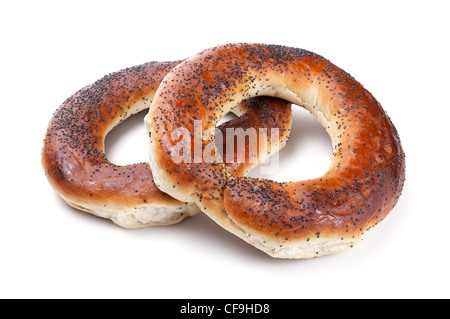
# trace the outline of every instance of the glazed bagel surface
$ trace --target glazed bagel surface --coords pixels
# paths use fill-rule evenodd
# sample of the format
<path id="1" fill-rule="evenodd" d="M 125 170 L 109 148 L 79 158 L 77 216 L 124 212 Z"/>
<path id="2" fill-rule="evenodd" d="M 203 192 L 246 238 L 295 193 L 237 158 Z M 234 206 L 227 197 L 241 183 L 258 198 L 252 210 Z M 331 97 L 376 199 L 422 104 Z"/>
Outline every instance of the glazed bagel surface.
<path id="1" fill-rule="evenodd" d="M 111 220 L 122 227 L 131 228 L 173 224 L 200 212 L 196 204 L 178 201 L 157 188 L 153 180 L 153 175 L 148 163 L 144 163 L 122 166 L 111 163 L 105 155 L 104 142 L 107 133 L 128 117 L 150 107 L 154 95 L 164 76 L 181 61 L 172 62 L 151 62 L 122 70 L 108 75 L 79 91 L 65 101 L 52 117 L 47 130 L 42 151 L 42 165 L 49 182 L 60 196 L 70 205 L 76 208 Z M 270 127 L 278 127 L 281 132 L 277 146 L 283 147 L 289 134 L 291 122 L 291 105 L 284 100 L 263 98 L 245 101 L 230 111 L 243 116 L 220 125 L 221 130 L 240 127 L 244 125 Z M 229 164 L 227 168 L 231 174 L 243 175 L 272 154 L 258 154 L 258 160 L 251 163 L 234 161 Z M 278 111 L 272 117 L 265 115 L 269 107 Z"/>
<path id="2" fill-rule="evenodd" d="M 405 180 L 405 160 L 399 137 L 394 126 L 384 110 L 371 93 L 347 73 L 319 55 L 305 50 L 273 45 L 245 44 L 231 44 L 208 49 L 183 62 L 167 74 L 158 90 L 146 119 L 148 129 L 151 134 L 150 163 L 158 187 L 179 200 L 196 203 L 206 214 L 224 228 L 273 257 L 305 259 L 339 252 L 354 246 L 367 230 L 384 219 L 398 201 Z M 195 121 L 202 121 L 204 129 L 215 127 L 219 119 L 242 101 L 255 96 L 269 96 L 281 98 L 304 107 L 314 115 L 331 137 L 333 152 L 329 169 L 322 177 L 304 181 L 280 183 L 268 180 L 233 176 L 228 173 L 223 163 L 213 164 L 208 163 L 175 165 L 168 156 L 175 145 L 169 136 L 174 127 L 182 126 L 193 132 Z M 211 146 L 205 142 L 203 148 Z"/>

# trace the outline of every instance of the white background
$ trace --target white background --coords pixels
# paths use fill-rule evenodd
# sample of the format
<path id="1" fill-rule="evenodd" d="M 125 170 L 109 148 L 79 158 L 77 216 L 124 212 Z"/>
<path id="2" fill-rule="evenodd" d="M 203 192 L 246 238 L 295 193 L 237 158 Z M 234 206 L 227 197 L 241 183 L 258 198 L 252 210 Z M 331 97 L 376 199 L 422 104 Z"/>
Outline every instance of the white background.
<path id="1" fill-rule="evenodd" d="M 1 143 L 0 298 L 53 298 L 411 298 L 449 297 L 450 274 L 449 237 L 450 228 L 448 150 L 450 63 L 448 1 L 222 1 L 3 1 L 0 5 Z M 113 71 L 152 60 L 164 61 L 186 58 L 205 48 L 231 42 L 253 42 L 287 45 L 311 50 L 324 56 L 354 76 L 380 101 L 398 129 L 407 157 L 407 182 L 399 203 L 385 221 L 370 231 L 360 245 L 341 254 L 304 261 L 272 259 L 222 229 L 202 214 L 175 226 L 130 230 L 122 229 L 110 222 L 77 211 L 65 205 L 47 182 L 40 164 L 40 152 L 48 121 L 61 103 L 80 88 Z M 320 176 L 329 165 L 330 141 L 312 117 L 296 110 L 292 137 L 280 158 L 283 169 L 270 178 L 286 181 Z M 145 129 L 139 115 L 111 133 L 107 141 L 108 155 L 114 161 L 123 164 L 146 160 L 147 152 Z"/>

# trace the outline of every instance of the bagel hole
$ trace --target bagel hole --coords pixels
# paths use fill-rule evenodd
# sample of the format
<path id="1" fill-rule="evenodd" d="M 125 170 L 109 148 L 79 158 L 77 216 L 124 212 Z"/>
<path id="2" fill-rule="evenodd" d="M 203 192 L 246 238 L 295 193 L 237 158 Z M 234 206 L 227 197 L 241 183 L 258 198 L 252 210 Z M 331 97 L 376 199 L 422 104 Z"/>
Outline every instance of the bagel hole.
<path id="1" fill-rule="evenodd" d="M 293 104 L 292 113 L 292 126 L 289 138 L 284 149 L 261 165 L 253 169 L 248 175 L 250 177 L 273 180 L 279 182 L 297 181 L 321 177 L 328 169 L 331 161 L 332 149 L 332 143 L 329 135 L 313 115 L 302 107 Z M 149 110 L 144 110 L 131 116 L 115 127 L 105 137 L 105 153 L 108 160 L 117 165 L 127 165 L 144 162 L 148 162 L 148 139 L 144 119 Z M 238 117 L 232 113 L 228 113 L 218 122 L 217 126 Z M 278 164 L 272 161 L 274 156 L 278 156 Z M 221 148 L 218 149 L 221 154 Z"/>
<path id="2" fill-rule="evenodd" d="M 239 117 L 234 114 L 235 113 L 230 112 L 230 113 L 225 114 L 218 122 L 216 126 L 217 127 L 224 123 Z"/>
<path id="3" fill-rule="evenodd" d="M 105 142 L 105 154 L 109 161 L 117 165 L 123 166 L 137 163 L 148 162 L 148 137 L 144 119 L 148 112 L 148 110 L 144 110 L 131 116 L 115 127 L 106 135 Z"/>
<path id="4" fill-rule="evenodd" d="M 306 180 L 320 177 L 328 170 L 331 162 L 332 150 L 332 142 L 330 137 L 326 131 L 315 117 L 307 110 L 297 105 L 293 105 L 292 110 L 292 125 L 289 139 L 286 144 L 285 148 L 273 156 L 261 165 L 252 170 L 247 176 L 251 177 L 265 179 L 281 182 L 288 182 Z M 276 159 L 278 155 L 278 164 Z"/>
<path id="5" fill-rule="evenodd" d="M 148 110 L 144 110 L 131 116 L 115 127 L 106 135 L 105 142 L 105 154 L 109 161 L 114 164 L 123 166 L 133 164 L 135 163 L 148 162 L 148 143 L 147 132 L 144 121 L 145 116 L 148 114 Z M 230 112 L 221 118 L 215 127 L 238 117 L 236 115 Z M 218 147 L 219 154 L 222 158 L 222 148 Z"/>
<path id="6" fill-rule="evenodd" d="M 238 118 L 234 113 L 231 112 L 226 114 L 217 122 L 215 132 L 215 142 L 216 150 L 219 154 L 223 161 L 224 153 L 224 144 L 223 146 L 224 141 L 219 138 L 218 138 L 220 131 L 218 127 L 223 124 L 231 120 Z"/>

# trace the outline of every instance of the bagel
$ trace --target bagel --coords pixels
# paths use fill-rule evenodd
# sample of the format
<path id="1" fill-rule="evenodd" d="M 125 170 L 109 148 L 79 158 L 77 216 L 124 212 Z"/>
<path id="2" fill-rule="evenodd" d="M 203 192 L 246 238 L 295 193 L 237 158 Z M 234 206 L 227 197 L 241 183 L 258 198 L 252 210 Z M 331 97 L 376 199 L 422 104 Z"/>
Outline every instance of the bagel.
<path id="1" fill-rule="evenodd" d="M 104 151 L 104 140 L 108 132 L 128 117 L 148 108 L 163 77 L 181 61 L 174 62 L 152 62 L 125 69 L 111 74 L 82 89 L 66 100 L 54 114 L 48 126 L 42 151 L 42 165 L 48 180 L 57 193 L 72 207 L 108 219 L 125 228 L 136 228 L 157 225 L 167 225 L 176 223 L 200 212 L 195 204 L 181 202 L 160 191 L 154 183 L 151 170 L 147 162 L 124 166 L 115 165 L 108 160 Z M 223 130 L 240 126 L 244 123 L 251 126 L 278 127 L 280 131 L 278 147 L 284 147 L 291 126 L 291 105 L 285 101 L 277 99 L 253 99 L 239 104 L 232 112 L 243 116 L 219 126 Z M 230 174 L 244 174 L 267 158 L 271 154 L 262 154 L 256 162 L 232 162 L 228 167 Z M 272 117 L 265 116 L 268 106 L 277 110 Z M 279 149 L 272 148 L 273 153 Z"/>
<path id="2" fill-rule="evenodd" d="M 306 259 L 344 251 L 358 243 L 367 230 L 384 219 L 396 204 L 403 188 L 405 177 L 405 158 L 397 131 L 386 113 L 371 93 L 346 72 L 319 55 L 305 50 L 275 45 L 251 44 L 242 43 L 224 45 L 205 50 L 186 60 L 169 72 L 158 89 L 145 121 L 150 135 L 150 164 L 157 186 L 178 200 L 195 203 L 220 226 L 273 257 L 281 258 Z M 269 96 L 281 98 L 304 107 L 313 114 L 329 134 L 332 142 L 333 152 L 329 169 L 323 176 L 305 181 L 279 183 L 270 180 L 231 176 L 220 159 L 214 164 L 207 163 L 174 165 L 169 155 L 175 144 L 170 135 L 172 128 L 182 126 L 192 133 L 194 120 L 201 121 L 205 130 L 215 126 L 221 117 L 243 100 L 258 96 Z M 211 147 L 206 140 L 203 147 Z"/>

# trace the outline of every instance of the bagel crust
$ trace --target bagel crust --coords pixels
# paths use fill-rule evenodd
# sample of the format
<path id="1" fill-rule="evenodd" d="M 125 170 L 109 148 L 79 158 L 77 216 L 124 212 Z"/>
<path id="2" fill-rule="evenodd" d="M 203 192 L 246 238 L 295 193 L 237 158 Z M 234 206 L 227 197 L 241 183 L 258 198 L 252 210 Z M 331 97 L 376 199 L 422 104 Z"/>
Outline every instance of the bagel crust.
<path id="1" fill-rule="evenodd" d="M 396 204 L 403 188 L 405 177 L 405 158 L 396 129 L 382 107 L 368 91 L 350 75 L 319 55 L 305 50 L 273 45 L 247 44 L 229 44 L 205 50 L 185 61 L 168 73 L 157 92 L 146 121 L 151 137 L 150 162 L 157 186 L 179 200 L 197 203 L 204 212 L 224 228 L 273 257 L 303 259 L 335 253 L 353 247 L 367 230 L 383 220 Z M 204 128 L 214 127 L 220 118 L 243 100 L 256 96 L 271 96 L 281 98 L 304 107 L 316 117 L 331 137 L 333 148 L 330 169 L 321 177 L 305 181 L 281 183 L 268 180 L 231 176 L 223 164 L 212 165 L 207 163 L 175 165 L 168 156 L 175 144 L 169 137 L 173 127 L 183 126 L 192 132 L 194 119 L 202 121 Z"/>
<path id="2" fill-rule="evenodd" d="M 132 115 L 149 108 L 157 89 L 165 75 L 182 61 L 172 62 L 151 62 L 122 70 L 108 75 L 90 85 L 85 87 L 66 100 L 55 113 L 49 124 L 42 151 L 42 165 L 49 182 L 59 195 L 70 205 L 78 209 L 108 219 L 125 228 L 135 228 L 148 226 L 173 224 L 201 212 L 195 204 L 179 201 L 158 189 L 153 180 L 153 174 L 147 162 L 124 166 L 115 165 L 108 160 L 104 151 L 104 139 L 108 132 L 124 120 Z M 283 147 L 290 132 L 291 118 L 291 106 L 288 102 L 278 99 L 260 99 L 240 103 L 232 112 L 245 116 L 227 122 L 221 126 L 221 130 L 240 127 L 245 123 L 250 126 L 279 127 L 281 134 L 277 146 Z M 231 174 L 243 175 L 272 154 L 260 154 L 257 163 L 230 163 L 227 168 Z M 278 110 L 272 118 L 264 115 L 269 106 Z"/>

